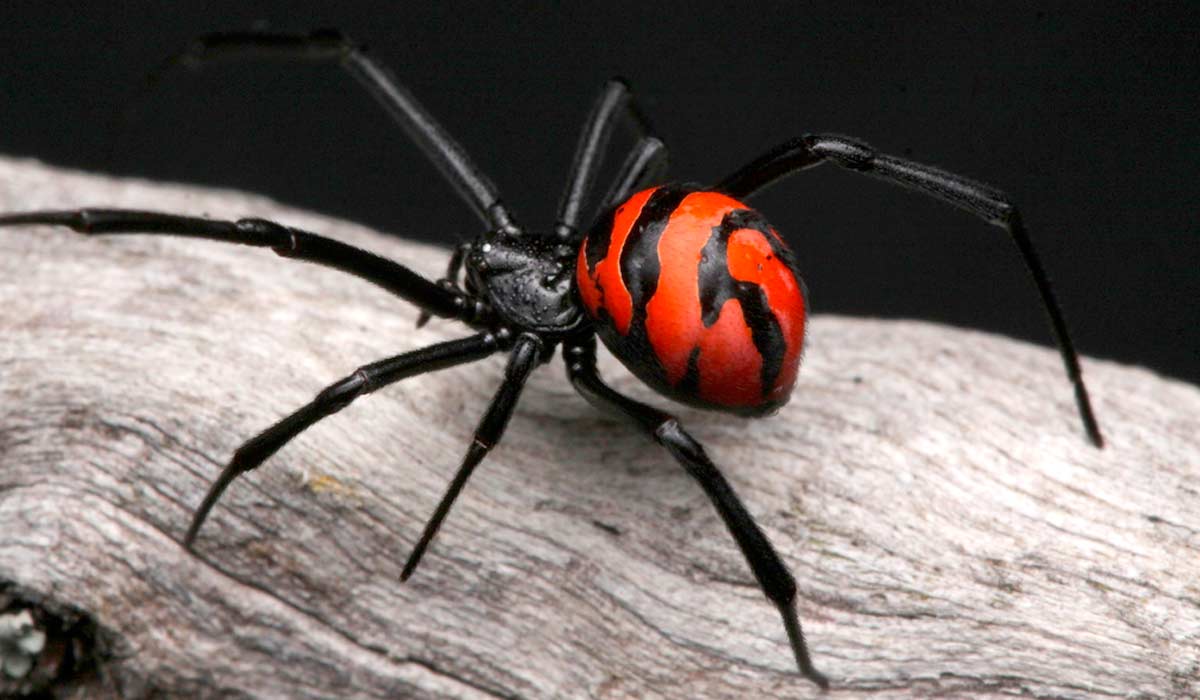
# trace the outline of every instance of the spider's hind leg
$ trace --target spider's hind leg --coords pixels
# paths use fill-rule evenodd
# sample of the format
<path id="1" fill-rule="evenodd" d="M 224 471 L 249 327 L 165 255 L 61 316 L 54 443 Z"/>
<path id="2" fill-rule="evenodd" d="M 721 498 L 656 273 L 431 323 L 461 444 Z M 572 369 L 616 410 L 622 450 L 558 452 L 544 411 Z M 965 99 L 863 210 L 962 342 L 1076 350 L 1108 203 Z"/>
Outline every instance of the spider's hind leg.
<path id="1" fill-rule="evenodd" d="M 1089 441 L 1097 447 L 1102 447 L 1104 441 L 1083 379 L 1076 349 L 1069 333 L 1061 307 L 1019 212 L 1008 196 L 995 188 L 933 166 L 878 152 L 867 144 L 844 136 L 829 134 L 808 134 L 785 142 L 768 151 L 717 184 L 714 188 L 741 200 L 797 171 L 828 162 L 850 171 L 866 174 L 925 194 L 963 209 L 991 224 L 1005 229 L 1016 245 L 1031 275 L 1040 296 L 1069 379 L 1074 387 L 1075 401 Z"/>
<path id="2" fill-rule="evenodd" d="M 629 419 L 644 433 L 669 451 L 706 493 L 742 552 L 766 597 L 775 604 L 781 615 L 798 668 L 803 675 L 824 689 L 829 687 L 829 680 L 813 666 L 794 604 L 797 591 L 795 580 L 771 544 L 718 468 L 708 458 L 702 446 L 687 433 L 673 416 L 622 395 L 604 384 L 596 369 L 595 341 L 594 337 L 563 349 L 569 378 L 578 392 L 596 406 Z"/>

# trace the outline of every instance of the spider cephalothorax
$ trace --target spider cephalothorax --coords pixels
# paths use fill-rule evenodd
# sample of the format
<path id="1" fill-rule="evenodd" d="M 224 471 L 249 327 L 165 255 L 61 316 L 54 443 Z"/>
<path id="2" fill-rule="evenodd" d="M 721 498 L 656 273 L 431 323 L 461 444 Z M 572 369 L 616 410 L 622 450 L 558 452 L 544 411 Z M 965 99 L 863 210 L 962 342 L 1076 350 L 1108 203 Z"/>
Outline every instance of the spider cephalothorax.
<path id="1" fill-rule="evenodd" d="M 503 382 L 485 412 L 458 471 L 415 546 L 401 576 L 408 579 L 473 470 L 500 439 L 530 373 L 561 348 L 569 380 L 582 396 L 602 409 L 622 415 L 671 454 L 706 493 L 736 541 L 766 596 L 779 608 L 798 667 L 805 676 L 824 687 L 829 683 L 811 664 L 795 608 L 796 584 L 785 564 L 704 450 L 670 414 L 615 392 L 597 374 L 596 335 L 639 378 L 670 398 L 711 409 L 755 416 L 773 411 L 788 400 L 800 362 L 807 312 L 803 287 L 788 247 L 763 217 L 741 201 L 788 174 L 826 161 L 943 199 L 1007 230 L 1031 272 L 1049 316 L 1087 434 L 1098 447 L 1102 442 L 1062 314 L 1015 207 L 997 190 L 936 168 L 877 153 L 861 142 L 834 135 L 807 135 L 783 143 L 711 187 L 659 183 L 667 154 L 621 80 L 607 82 L 583 129 L 552 231 L 538 236 L 519 228 L 492 184 L 408 91 L 361 50 L 333 32 L 309 35 L 227 34 L 202 37 L 182 59 L 190 64 L 242 55 L 336 61 L 367 87 L 424 151 L 483 221 L 485 234 L 455 249 L 445 278 L 435 283 L 392 261 L 322 236 L 260 219 L 225 221 L 111 208 L 0 214 L 0 225 L 56 224 L 87 234 L 138 233 L 179 235 L 271 248 L 280 255 L 340 269 L 378 285 L 421 308 L 420 324 L 432 316 L 458 320 L 475 330 L 473 334 L 364 365 L 319 393 L 312 401 L 241 445 L 199 505 L 183 541 L 190 547 L 211 508 L 235 477 L 261 464 L 291 439 L 362 395 L 411 376 L 508 352 Z M 621 119 L 633 126 L 639 137 L 586 228 L 583 212 L 611 132 Z"/>
<path id="2" fill-rule="evenodd" d="M 569 244 L 543 236 L 530 236 L 519 233 L 501 232 L 486 236 L 469 247 L 465 260 L 470 288 L 481 290 L 499 323 L 551 335 L 558 338 L 577 330 L 585 324 L 585 318 L 574 297 L 572 273 L 575 248 Z"/>

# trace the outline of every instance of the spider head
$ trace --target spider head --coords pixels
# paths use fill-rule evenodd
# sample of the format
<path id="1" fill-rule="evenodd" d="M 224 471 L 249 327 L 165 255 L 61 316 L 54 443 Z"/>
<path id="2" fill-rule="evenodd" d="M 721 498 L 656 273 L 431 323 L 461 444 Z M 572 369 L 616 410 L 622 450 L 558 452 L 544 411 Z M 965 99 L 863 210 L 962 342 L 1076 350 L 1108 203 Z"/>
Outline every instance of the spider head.
<path id="1" fill-rule="evenodd" d="M 470 281 L 499 317 L 500 322 L 515 329 L 536 331 L 540 333 L 565 334 L 579 328 L 585 318 L 573 295 L 573 262 L 575 248 L 548 237 L 523 236 L 504 232 L 495 232 L 482 238 L 473 245 L 466 259 L 467 274 Z"/>

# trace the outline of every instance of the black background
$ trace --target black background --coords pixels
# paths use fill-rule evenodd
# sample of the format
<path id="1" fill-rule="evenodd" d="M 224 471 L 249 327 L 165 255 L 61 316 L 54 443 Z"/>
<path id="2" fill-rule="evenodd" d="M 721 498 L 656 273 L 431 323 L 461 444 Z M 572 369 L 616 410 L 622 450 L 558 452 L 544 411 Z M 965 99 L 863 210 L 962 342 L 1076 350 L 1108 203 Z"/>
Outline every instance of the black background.
<path id="1" fill-rule="evenodd" d="M 675 178 L 712 182 L 778 142 L 807 131 L 833 131 L 982 180 L 1007 191 L 1022 209 L 1083 353 L 1150 367 L 1200 383 L 1200 284 L 1198 12 L 1182 3 L 1116 9 L 1116 3 L 1015 5 L 907 3 L 889 9 L 849 3 L 740 4 L 712 11 L 693 5 L 595 3 L 554 9 L 538 4 L 419 3 L 259 3 L 229 11 L 207 2 L 152 3 L 97 3 L 68 11 L 53 3 L 7 2 L 0 11 L 0 151 L 81 168 L 258 191 L 289 203 L 365 222 L 400 235 L 448 244 L 474 236 L 480 229 L 467 209 L 359 87 L 333 67 L 238 64 L 170 74 L 150 89 L 145 75 L 201 32 L 258 27 L 292 31 L 334 26 L 364 43 L 412 89 L 490 174 L 527 228 L 548 227 L 581 120 L 603 80 L 625 75 L 671 151 Z M 1004 233 L 947 206 L 828 166 L 793 178 L 754 200 L 796 249 L 815 311 L 937 320 L 1050 344 L 1032 284 Z"/>

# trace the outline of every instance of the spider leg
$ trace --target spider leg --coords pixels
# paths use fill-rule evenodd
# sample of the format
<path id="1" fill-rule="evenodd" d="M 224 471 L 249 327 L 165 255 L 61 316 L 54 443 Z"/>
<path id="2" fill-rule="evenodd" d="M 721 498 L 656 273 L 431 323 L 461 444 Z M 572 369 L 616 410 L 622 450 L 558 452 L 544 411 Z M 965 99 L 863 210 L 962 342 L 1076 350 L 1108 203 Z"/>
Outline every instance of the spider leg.
<path id="1" fill-rule="evenodd" d="M 666 172 L 668 157 L 666 148 L 662 141 L 652 135 L 642 138 L 626 158 L 603 200 L 599 211 L 604 212 L 622 203 L 637 191 L 662 177 Z"/>
<path id="2" fill-rule="evenodd" d="M 472 247 L 472 243 L 460 243 L 454 250 L 449 260 L 445 276 L 437 282 L 440 286 L 451 290 L 455 289 L 465 256 Z M 416 327 L 420 330 L 432 317 L 432 313 L 422 309 L 416 322 Z"/>
<path id="3" fill-rule="evenodd" d="M 190 551 L 199 530 L 211 509 L 232 481 L 242 474 L 259 466 L 292 439 L 317 422 L 343 409 L 358 397 L 406 378 L 481 359 L 503 348 L 509 342 L 506 334 L 486 332 L 462 339 L 449 341 L 401 354 L 360 367 L 351 374 L 325 388 L 309 403 L 280 420 L 270 427 L 242 444 L 210 488 L 194 515 L 183 542 Z"/>
<path id="4" fill-rule="evenodd" d="M 555 230 L 558 237 L 566 241 L 576 236 L 583 208 L 593 181 L 602 163 L 603 156 L 617 119 L 624 114 L 642 137 L 652 133 L 649 121 L 637 107 L 628 85 L 622 79 L 612 79 L 607 82 L 595 102 L 582 130 L 562 196 L 559 203 Z"/>
<path id="5" fill-rule="evenodd" d="M 796 587 L 794 579 L 765 535 L 755 522 L 723 475 L 707 456 L 701 445 L 685 432 L 674 417 L 650 406 L 624 396 L 607 386 L 598 375 L 595 362 L 596 341 L 594 337 L 563 349 L 569 378 L 576 390 L 594 405 L 632 420 L 643 432 L 668 450 L 705 491 L 737 543 L 767 598 L 776 605 L 782 617 L 799 671 L 823 689 L 829 688 L 829 680 L 813 667 L 795 607 Z"/>
<path id="6" fill-rule="evenodd" d="M 509 211 L 502 203 L 495 185 L 471 160 L 461 145 L 451 137 L 432 115 L 407 88 L 400 84 L 389 70 L 369 56 L 364 49 L 335 31 L 326 30 L 304 35 L 255 32 L 214 33 L 199 37 L 176 61 L 193 67 L 217 59 L 268 58 L 338 64 L 370 92 L 421 149 L 491 230 L 517 231 Z"/>
<path id="7" fill-rule="evenodd" d="M 783 143 L 721 181 L 715 188 L 738 198 L 746 197 L 799 170 L 827 162 L 918 191 L 971 212 L 989 223 L 1005 229 L 1015 242 L 1039 292 L 1069 378 L 1073 385 L 1076 403 L 1089 439 L 1097 447 L 1103 447 L 1103 439 L 1083 380 L 1077 352 L 1070 337 L 1064 317 L 1045 270 L 1036 253 L 1018 210 L 1006 194 L 992 187 L 931 166 L 880 153 L 865 144 L 843 136 L 810 134 Z"/>
<path id="8" fill-rule="evenodd" d="M 294 258 L 343 271 L 373 283 L 435 315 L 472 322 L 485 312 L 481 305 L 463 293 L 435 284 L 400 264 L 356 247 L 322 236 L 262 219 L 217 220 L 133 210 L 107 209 L 78 209 L 80 210 L 20 212 L 0 215 L 0 226 L 39 224 L 64 226 L 88 235 L 126 234 L 130 233 L 175 235 L 270 248 L 280 256 Z"/>
<path id="9" fill-rule="evenodd" d="M 401 573 L 401 580 L 405 581 L 412 575 L 426 550 L 458 495 L 476 467 L 499 441 L 516 406 L 526 380 L 543 358 L 544 347 L 542 341 L 532 334 L 523 334 L 516 339 L 506 368 L 504 380 L 480 422 L 462 463 L 409 557 Z"/>

